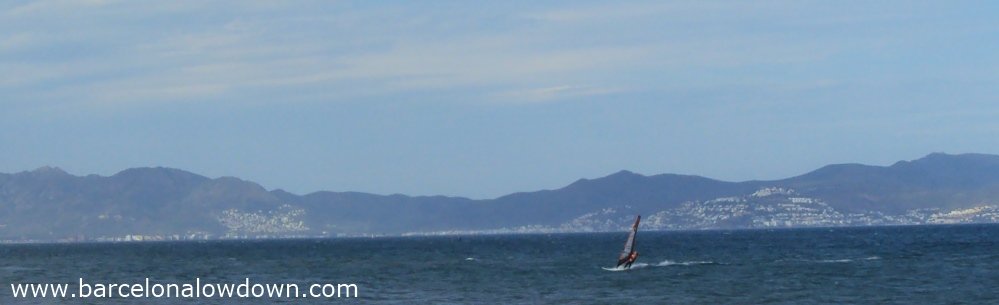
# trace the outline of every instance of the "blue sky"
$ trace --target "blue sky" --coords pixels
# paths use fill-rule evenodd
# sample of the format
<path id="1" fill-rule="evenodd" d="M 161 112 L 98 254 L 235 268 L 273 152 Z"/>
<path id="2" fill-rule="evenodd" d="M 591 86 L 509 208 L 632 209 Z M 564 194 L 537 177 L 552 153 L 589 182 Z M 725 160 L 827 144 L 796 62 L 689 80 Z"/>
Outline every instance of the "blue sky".
<path id="1" fill-rule="evenodd" d="M 994 2 L 836 1 L 645 2 L 515 1 L 491 2 L 283 1 L 57 1 L 0 3 L 0 172 L 16 172 L 52 164 L 73 173 L 109 175 L 128 167 L 161 166 L 181 168 L 212 177 L 235 176 L 298 193 L 320 190 L 452 195 L 487 198 L 517 191 L 557 188 L 583 177 L 595 178 L 623 169 L 645 174 L 670 173 L 695 174 L 725 180 L 776 179 L 800 174 L 826 164 L 852 162 L 885 165 L 935 152 L 999 152 L 999 7 Z"/>

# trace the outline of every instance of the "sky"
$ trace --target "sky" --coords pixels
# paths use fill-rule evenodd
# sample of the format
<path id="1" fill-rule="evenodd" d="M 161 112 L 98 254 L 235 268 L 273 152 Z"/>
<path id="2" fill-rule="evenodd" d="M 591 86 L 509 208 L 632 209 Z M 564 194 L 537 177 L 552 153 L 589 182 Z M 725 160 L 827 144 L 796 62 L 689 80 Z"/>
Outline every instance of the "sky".
<path id="1" fill-rule="evenodd" d="M 233 176 L 301 194 L 322 190 L 491 198 L 514 192 L 559 188 L 581 178 L 597 178 L 624 169 L 647 175 L 666 173 L 693 174 L 729 181 L 778 179 L 798 175 L 831 163 L 890 164 L 935 152 L 999 154 L 999 6 L 996 2 L 918 1 L 488 1 L 100 1 L 3 1 L 0 10 L 0 172 L 11 173 L 52 165 L 77 175 L 110 175 L 130 167 L 159 166 L 178 168 L 211 177 Z"/>

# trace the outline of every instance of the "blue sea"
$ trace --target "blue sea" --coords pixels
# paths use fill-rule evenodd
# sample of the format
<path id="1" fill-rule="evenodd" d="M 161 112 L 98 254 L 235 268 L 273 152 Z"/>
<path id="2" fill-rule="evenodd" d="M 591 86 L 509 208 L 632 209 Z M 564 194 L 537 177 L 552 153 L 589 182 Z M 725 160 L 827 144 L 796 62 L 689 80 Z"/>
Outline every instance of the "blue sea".
<path id="1" fill-rule="evenodd" d="M 999 304 L 999 225 L 963 225 L 959 226 L 934 226 L 663 232 L 639 232 L 637 246 L 641 256 L 630 271 L 611 270 L 627 233 L 619 233 L 395 238 L 356 238 L 300 240 L 0 245 L 0 304 L 473 304 Z M 155 283 L 187 283 L 199 278 L 202 283 L 296 283 L 305 286 L 315 283 L 356 283 L 358 298 L 13 298 L 11 284 L 38 283 L 66 283 L 74 293 L 80 277 L 88 283 L 143 283 L 147 277 Z"/>

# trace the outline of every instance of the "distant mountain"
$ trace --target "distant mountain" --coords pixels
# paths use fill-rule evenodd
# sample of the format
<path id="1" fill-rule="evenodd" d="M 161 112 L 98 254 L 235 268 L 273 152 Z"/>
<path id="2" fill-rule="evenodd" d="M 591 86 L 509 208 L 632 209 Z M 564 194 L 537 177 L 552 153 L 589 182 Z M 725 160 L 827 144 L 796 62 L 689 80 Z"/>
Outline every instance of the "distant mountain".
<path id="1" fill-rule="evenodd" d="M 57 168 L 45 167 L 31 171 L 0 175 L 0 241 L 48 240 L 133 240 L 288 237 L 365 235 L 605 231 L 623 229 L 634 214 L 649 215 L 644 225 L 651 229 L 688 229 L 875 225 L 977 222 L 999 222 L 999 156 L 979 154 L 952 155 L 937 153 L 912 161 L 901 161 L 887 167 L 855 164 L 830 165 L 797 177 L 771 181 L 725 182 L 697 176 L 666 174 L 648 176 L 622 171 L 597 179 L 581 179 L 560 189 L 518 193 L 487 200 L 439 196 L 378 195 L 353 192 L 318 192 L 300 196 L 280 190 L 269 191 L 255 183 L 230 177 L 214 179 L 172 168 L 131 168 L 110 176 L 73 176 Z"/>
<path id="2" fill-rule="evenodd" d="M 798 177 L 778 181 L 774 184 L 796 189 L 805 194 L 825 199 L 838 208 L 849 211 L 875 210 L 893 212 L 924 208 L 941 208 L 950 209 L 985 203 L 997 203 L 999 192 L 999 156 L 994 155 L 974 154 L 951 155 L 939 153 L 935 153 L 913 161 L 901 161 L 887 167 L 872 166 L 853 164 L 830 165 Z"/>

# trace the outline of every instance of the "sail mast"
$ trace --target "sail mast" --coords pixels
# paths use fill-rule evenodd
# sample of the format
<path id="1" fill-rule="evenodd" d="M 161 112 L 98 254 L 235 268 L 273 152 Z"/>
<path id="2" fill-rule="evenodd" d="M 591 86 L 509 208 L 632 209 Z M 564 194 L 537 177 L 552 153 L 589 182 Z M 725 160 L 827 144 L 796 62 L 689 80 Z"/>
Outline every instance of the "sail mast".
<path id="1" fill-rule="evenodd" d="M 642 216 L 638 215 L 635 220 L 633 224 L 628 237 L 625 244 L 622 252 L 619 256 L 618 265 L 623 264 L 628 258 L 634 250 L 636 241 L 636 237 L 641 217 Z"/>

